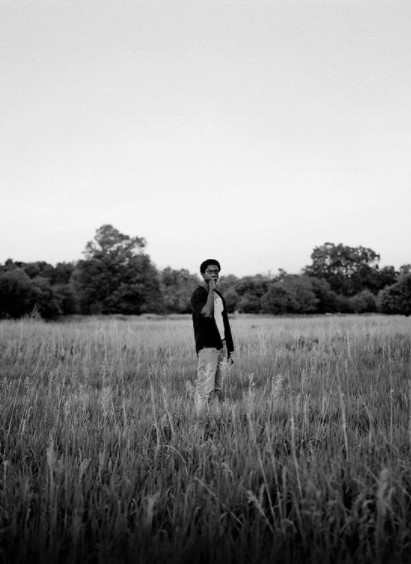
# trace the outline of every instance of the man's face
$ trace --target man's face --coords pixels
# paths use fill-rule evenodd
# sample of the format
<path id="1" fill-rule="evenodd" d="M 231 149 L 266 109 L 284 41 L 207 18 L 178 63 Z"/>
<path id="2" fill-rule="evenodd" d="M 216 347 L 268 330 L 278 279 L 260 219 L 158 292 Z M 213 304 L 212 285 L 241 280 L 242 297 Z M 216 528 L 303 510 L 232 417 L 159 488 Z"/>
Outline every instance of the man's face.
<path id="1" fill-rule="evenodd" d="M 206 269 L 204 273 L 205 274 L 202 274 L 204 281 L 208 284 L 211 279 L 213 279 L 215 283 L 217 283 L 219 276 L 219 269 L 217 265 L 211 264 Z"/>

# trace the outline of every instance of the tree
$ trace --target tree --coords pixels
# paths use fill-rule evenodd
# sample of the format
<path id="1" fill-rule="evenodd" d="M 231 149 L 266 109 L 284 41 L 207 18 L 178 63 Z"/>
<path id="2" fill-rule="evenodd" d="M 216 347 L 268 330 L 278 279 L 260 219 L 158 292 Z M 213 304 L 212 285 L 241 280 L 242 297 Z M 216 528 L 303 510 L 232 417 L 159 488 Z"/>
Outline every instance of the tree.
<path id="1" fill-rule="evenodd" d="M 289 275 L 283 272 L 280 278 L 273 282 L 266 293 L 261 299 L 262 311 L 266 313 L 280 314 L 289 313 L 315 313 L 318 301 L 316 297 L 311 280 L 308 276 Z"/>
<path id="2" fill-rule="evenodd" d="M 382 290 L 378 297 L 378 308 L 382 313 L 391 314 L 402 314 L 408 316 L 411 314 L 411 274 L 405 274 L 400 275 L 399 280 L 394 284 Z"/>
<path id="3" fill-rule="evenodd" d="M 305 268 L 305 273 L 311 276 L 325 279 L 330 285 L 331 289 L 338 293 L 348 296 L 352 296 L 364 289 L 376 290 L 378 287 L 378 263 L 381 257 L 371 249 L 360 246 L 358 247 L 352 247 L 341 244 L 336 245 L 328 242 L 319 247 L 315 247 L 311 255 L 312 264 Z"/>
<path id="4" fill-rule="evenodd" d="M 240 301 L 240 298 L 234 288 L 230 287 L 224 294 L 227 309 L 228 313 L 233 313 L 238 309 L 238 305 Z"/>
<path id="5" fill-rule="evenodd" d="M 224 296 L 228 313 L 232 313 L 238 309 L 238 305 L 240 301 L 240 297 L 236 291 L 235 287 L 239 279 L 234 275 L 231 274 L 220 277 L 218 285 L 218 289 Z"/>
<path id="6" fill-rule="evenodd" d="M 160 274 L 160 285 L 164 301 L 165 308 L 168 313 L 186 313 L 191 312 L 190 298 L 193 291 L 199 283 L 199 279 L 197 275 L 190 274 L 188 270 L 184 269 L 179 270 L 175 270 L 170 267 L 166 267 Z"/>
<path id="7" fill-rule="evenodd" d="M 80 297 L 80 305 L 82 313 L 113 313 L 138 314 L 148 311 L 158 312 L 163 310 L 163 301 L 161 296 L 158 272 L 152 263 L 148 255 L 143 253 L 146 244 L 144 239 L 139 237 L 131 237 L 121 233 L 111 225 L 104 225 L 96 231 L 94 240 L 87 243 L 85 251 L 85 260 L 79 261 L 73 275 L 74 286 Z"/>
<path id="8" fill-rule="evenodd" d="M 225 275 L 220 277 L 219 279 L 218 286 L 218 290 L 225 296 L 227 292 L 231 289 L 235 290 L 236 283 L 240 280 L 235 275 L 229 274 L 230 275 Z"/>
<path id="9" fill-rule="evenodd" d="M 332 291 L 329 284 L 326 280 L 315 277 L 310 276 L 309 279 L 310 279 L 311 287 L 316 299 L 317 299 L 316 310 L 317 313 L 333 313 L 338 311 L 337 302 L 338 298 L 336 293 Z"/>
<path id="10" fill-rule="evenodd" d="M 67 315 L 77 313 L 79 309 L 77 297 L 72 284 L 54 284 L 52 288 L 58 301 L 62 316 L 63 315 Z"/>
<path id="11" fill-rule="evenodd" d="M 39 276 L 48 280 L 51 285 L 60 284 L 65 284 L 69 283 L 70 278 L 75 268 L 75 263 L 61 262 L 54 266 L 44 261 L 27 262 L 15 261 L 11 259 L 7 259 L 3 267 L 0 264 L 0 272 L 9 271 L 18 268 L 22 270 L 28 275 L 31 280 Z"/>
<path id="12" fill-rule="evenodd" d="M 296 307 L 294 311 L 297 313 L 315 313 L 319 301 L 316 297 L 311 280 L 308 276 L 302 276 L 290 276 L 284 280 L 283 284 L 293 297 L 296 303 Z"/>
<path id="13" fill-rule="evenodd" d="M 348 299 L 352 310 L 356 313 L 364 313 L 375 312 L 377 308 L 376 302 L 377 302 L 376 296 L 368 290 L 364 290 Z"/>
<path id="14" fill-rule="evenodd" d="M 263 275 L 258 274 L 254 276 L 246 276 L 239 279 L 235 284 L 235 289 L 238 295 L 242 296 L 246 294 L 255 296 L 258 299 L 262 297 L 267 290 L 270 280 L 269 278 Z"/>
<path id="15" fill-rule="evenodd" d="M 32 281 L 31 286 L 31 292 L 32 290 L 34 304 L 36 309 L 42 318 L 51 319 L 56 317 L 63 313 L 59 297 L 57 293 L 50 284 L 48 279 L 37 275 Z"/>
<path id="16" fill-rule="evenodd" d="M 393 266 L 386 266 L 379 270 L 377 280 L 378 284 L 376 289 L 379 291 L 393 284 L 397 281 L 399 274 Z"/>
<path id="17" fill-rule="evenodd" d="M 240 296 L 238 303 L 238 311 L 242 313 L 259 313 L 261 309 L 261 302 L 259 297 L 255 295 L 250 292 L 245 292 Z"/>
<path id="18" fill-rule="evenodd" d="M 0 269 L 0 317 L 18 318 L 36 311 L 42 318 L 51 319 L 65 313 L 72 313 L 76 311 L 75 302 L 75 297 L 71 288 L 68 284 L 64 285 L 51 285 L 49 279 L 41 276 L 35 276 L 32 280 L 26 271 L 9 260 L 6 271 L 4 268 Z"/>
<path id="19" fill-rule="evenodd" d="M 21 268 L 15 267 L 15 268 L 4 270 L 0 273 L 0 316 L 5 317 L 18 318 L 32 311 L 35 304 L 32 287 L 32 283 L 29 277 Z"/>
<path id="20" fill-rule="evenodd" d="M 261 301 L 262 311 L 263 313 L 282 314 L 293 312 L 298 308 L 297 302 L 291 292 L 280 282 L 275 282 L 270 287 L 266 293 L 262 296 Z"/>
<path id="21" fill-rule="evenodd" d="M 261 298 L 266 292 L 269 286 L 270 280 L 267 276 L 258 274 L 254 276 L 246 276 L 237 280 L 233 289 L 239 297 L 237 305 L 239 311 L 245 313 L 259 313 L 261 310 Z"/>
<path id="22" fill-rule="evenodd" d="M 59 284 L 57 285 L 68 284 L 70 281 L 71 276 L 75 269 L 75 264 L 71 262 L 58 262 L 48 277 L 52 285 Z"/>

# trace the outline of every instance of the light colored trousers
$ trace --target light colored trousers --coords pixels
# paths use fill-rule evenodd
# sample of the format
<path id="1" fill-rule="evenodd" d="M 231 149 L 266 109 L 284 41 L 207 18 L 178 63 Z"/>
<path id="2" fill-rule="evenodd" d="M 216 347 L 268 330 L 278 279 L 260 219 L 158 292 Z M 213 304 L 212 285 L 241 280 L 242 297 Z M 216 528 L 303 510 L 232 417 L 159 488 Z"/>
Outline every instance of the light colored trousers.
<path id="1" fill-rule="evenodd" d="M 195 409 L 198 414 L 206 407 L 210 407 L 214 406 L 223 399 L 223 385 L 224 377 L 228 368 L 227 349 L 224 342 L 223 348 L 219 350 L 215 348 L 205 348 L 200 350 L 198 355 L 197 376 L 194 398 Z"/>

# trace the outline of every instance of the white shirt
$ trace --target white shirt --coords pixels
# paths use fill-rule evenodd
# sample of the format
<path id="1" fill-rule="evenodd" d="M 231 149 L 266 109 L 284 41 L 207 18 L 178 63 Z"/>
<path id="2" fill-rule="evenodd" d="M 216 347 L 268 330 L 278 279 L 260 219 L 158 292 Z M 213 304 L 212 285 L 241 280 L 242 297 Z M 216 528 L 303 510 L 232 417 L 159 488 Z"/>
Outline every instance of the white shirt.
<path id="1" fill-rule="evenodd" d="M 220 337 L 223 341 L 225 338 L 225 332 L 223 318 L 222 314 L 224 308 L 222 300 L 218 294 L 214 291 L 214 317 L 218 330 L 220 334 Z"/>

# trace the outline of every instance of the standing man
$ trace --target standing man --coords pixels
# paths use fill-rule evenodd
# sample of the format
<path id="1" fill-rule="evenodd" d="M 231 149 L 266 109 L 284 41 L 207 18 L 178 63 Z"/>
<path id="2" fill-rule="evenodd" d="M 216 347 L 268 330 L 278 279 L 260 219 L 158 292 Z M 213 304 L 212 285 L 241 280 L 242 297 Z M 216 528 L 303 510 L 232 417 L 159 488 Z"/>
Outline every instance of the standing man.
<path id="1" fill-rule="evenodd" d="M 206 259 L 200 266 L 200 271 L 203 281 L 192 294 L 191 299 L 192 313 L 197 356 L 198 354 L 197 379 L 195 393 L 195 407 L 198 414 L 208 403 L 222 400 L 223 377 L 224 367 L 232 361 L 231 354 L 234 350 L 233 341 L 228 318 L 225 300 L 221 294 L 216 290 L 216 286 L 221 268 L 219 262 L 214 259 Z"/>

